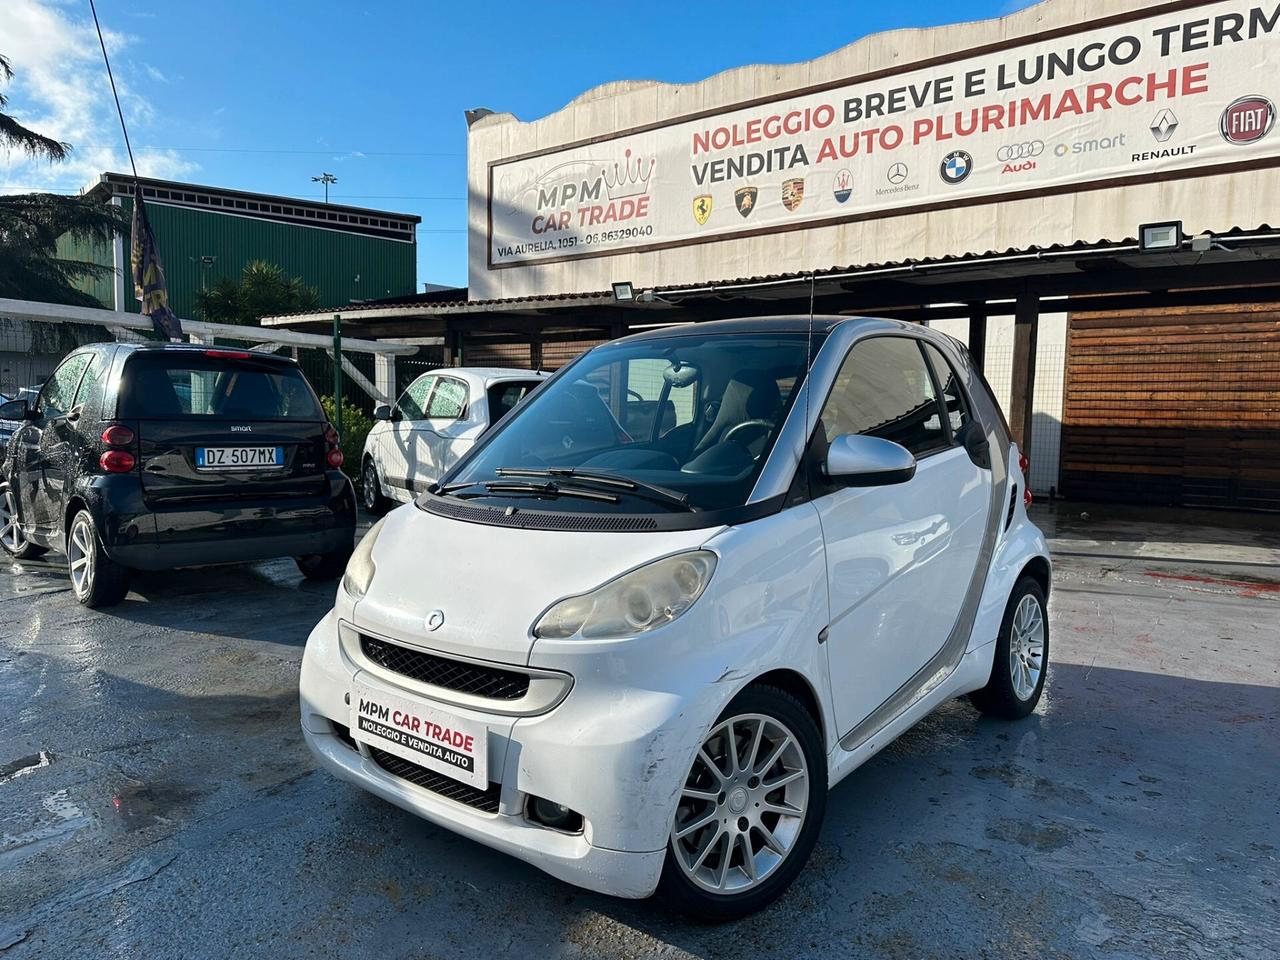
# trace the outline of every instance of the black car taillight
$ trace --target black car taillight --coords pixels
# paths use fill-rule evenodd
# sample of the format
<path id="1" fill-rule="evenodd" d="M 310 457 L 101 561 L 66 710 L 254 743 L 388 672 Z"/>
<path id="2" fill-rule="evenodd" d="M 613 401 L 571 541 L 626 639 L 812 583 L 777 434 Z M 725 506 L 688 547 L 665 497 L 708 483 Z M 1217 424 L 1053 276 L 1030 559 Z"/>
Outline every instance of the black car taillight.
<path id="1" fill-rule="evenodd" d="M 110 424 L 103 429 L 100 439 L 106 449 L 100 454 L 99 465 L 107 473 L 120 474 L 132 472 L 137 464 L 137 456 L 131 448 L 136 440 L 135 431 L 129 427 L 121 424 Z"/>
<path id="2" fill-rule="evenodd" d="M 103 470 L 109 473 L 120 474 L 131 472 L 136 467 L 136 459 L 133 453 L 126 450 L 113 449 L 104 452 L 100 455 L 99 463 Z"/>
<path id="3" fill-rule="evenodd" d="M 339 447 L 340 437 L 335 428 L 331 424 L 325 423 L 324 437 L 326 444 L 326 462 L 330 468 L 339 469 L 343 465 L 344 457 Z"/>

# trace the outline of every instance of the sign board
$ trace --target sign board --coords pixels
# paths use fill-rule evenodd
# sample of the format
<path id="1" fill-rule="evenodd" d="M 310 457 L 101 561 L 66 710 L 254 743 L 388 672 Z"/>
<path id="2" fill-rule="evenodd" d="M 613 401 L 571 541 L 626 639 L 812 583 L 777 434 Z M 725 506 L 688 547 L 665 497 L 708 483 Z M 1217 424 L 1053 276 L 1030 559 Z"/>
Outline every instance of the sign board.
<path id="1" fill-rule="evenodd" d="M 497 268 L 640 251 L 972 204 L 1280 164 L 1280 132 L 1275 131 L 1280 71 L 1280 1 L 1223 0 L 1169 5 L 1160 12 L 1142 11 L 887 72 L 495 162 L 489 166 L 489 266 Z"/>

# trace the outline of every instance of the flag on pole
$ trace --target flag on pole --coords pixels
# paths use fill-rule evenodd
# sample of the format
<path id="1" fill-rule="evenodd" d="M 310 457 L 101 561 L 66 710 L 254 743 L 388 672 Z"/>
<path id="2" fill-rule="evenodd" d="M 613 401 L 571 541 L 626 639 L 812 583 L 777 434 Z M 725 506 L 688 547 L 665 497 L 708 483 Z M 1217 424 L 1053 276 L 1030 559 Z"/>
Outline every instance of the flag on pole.
<path id="1" fill-rule="evenodd" d="M 180 320 L 169 307 L 167 289 L 163 269 L 154 236 L 145 212 L 140 185 L 136 185 L 134 196 L 131 245 L 131 265 L 136 297 L 141 304 L 141 314 L 151 317 L 156 333 L 171 340 L 182 339 L 183 333 Z"/>

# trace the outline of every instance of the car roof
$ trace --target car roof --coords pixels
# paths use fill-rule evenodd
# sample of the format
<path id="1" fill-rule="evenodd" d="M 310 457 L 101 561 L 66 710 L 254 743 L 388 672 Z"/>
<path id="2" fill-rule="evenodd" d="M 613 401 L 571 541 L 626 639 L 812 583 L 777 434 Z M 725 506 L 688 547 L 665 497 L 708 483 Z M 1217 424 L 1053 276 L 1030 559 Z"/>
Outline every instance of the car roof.
<path id="1" fill-rule="evenodd" d="M 815 315 L 811 318 L 805 314 L 741 318 L 699 322 L 661 327 L 630 335 L 615 342 L 631 342 L 679 336 L 706 336 L 741 335 L 767 333 L 806 333 L 812 328 L 814 334 L 825 334 L 842 324 L 863 323 L 894 324 L 898 322 L 860 317 L 848 317 L 837 315 Z"/>
<path id="2" fill-rule="evenodd" d="M 499 381 L 514 380 L 546 379 L 549 375 L 547 372 L 516 368 L 486 367 L 440 367 L 424 371 L 423 375 L 446 375 L 462 379 L 473 385 L 486 386 Z"/>
<path id="3" fill-rule="evenodd" d="M 296 363 L 292 358 L 265 352 L 256 352 L 238 347 L 226 347 L 209 344 L 163 343 L 125 343 L 119 345 L 126 354 L 183 353 L 195 354 L 218 353 L 250 354 L 251 359 L 272 361 L 288 364 Z"/>

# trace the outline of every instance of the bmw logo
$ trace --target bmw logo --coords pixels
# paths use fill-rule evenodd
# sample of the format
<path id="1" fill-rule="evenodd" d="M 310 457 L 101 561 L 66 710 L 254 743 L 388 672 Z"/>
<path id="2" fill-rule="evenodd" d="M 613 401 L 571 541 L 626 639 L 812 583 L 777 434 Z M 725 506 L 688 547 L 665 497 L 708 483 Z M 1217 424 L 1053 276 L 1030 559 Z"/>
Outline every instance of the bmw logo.
<path id="1" fill-rule="evenodd" d="M 942 179 L 949 184 L 959 184 L 967 178 L 972 170 L 973 162 L 970 154 L 961 150 L 957 150 L 950 153 L 944 157 L 940 166 L 940 174 Z"/>

